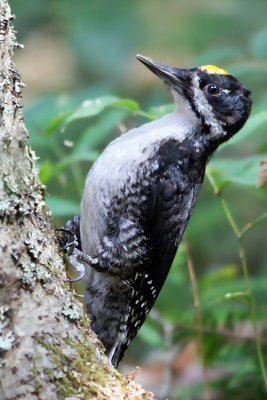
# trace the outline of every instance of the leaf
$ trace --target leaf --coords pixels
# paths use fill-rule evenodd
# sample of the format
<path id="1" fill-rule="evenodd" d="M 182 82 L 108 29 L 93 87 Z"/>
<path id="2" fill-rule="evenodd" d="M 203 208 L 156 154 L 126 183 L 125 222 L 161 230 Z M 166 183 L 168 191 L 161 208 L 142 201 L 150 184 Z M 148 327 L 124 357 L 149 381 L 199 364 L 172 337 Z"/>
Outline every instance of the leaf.
<path id="1" fill-rule="evenodd" d="M 66 117 L 72 113 L 72 111 L 68 111 L 59 114 L 49 122 L 49 123 L 45 130 L 45 135 L 48 137 L 58 129 Z"/>
<path id="2" fill-rule="evenodd" d="M 251 296 L 249 293 L 245 292 L 235 292 L 231 293 L 228 293 L 223 296 L 225 297 L 219 298 L 210 303 L 209 305 L 213 305 L 217 303 L 222 302 L 226 300 L 230 300 L 234 299 L 243 300 L 249 303 L 251 303 Z"/>
<path id="3" fill-rule="evenodd" d="M 114 103 L 115 106 L 121 108 L 132 111 L 139 111 L 140 108 L 138 103 L 136 101 L 129 99 L 120 99 Z"/>
<path id="4" fill-rule="evenodd" d="M 257 129 L 267 122 L 267 111 L 262 111 L 250 117 L 244 127 L 228 141 L 218 148 L 220 150 L 229 145 L 232 145 L 241 141 L 251 134 Z"/>
<path id="5" fill-rule="evenodd" d="M 115 106 L 122 109 L 132 111 L 138 111 L 139 107 L 138 103 L 132 100 L 128 99 L 121 99 L 115 96 L 106 96 L 102 97 L 92 100 L 87 100 L 82 103 L 76 110 L 67 117 L 63 126 L 62 129 L 64 131 L 67 125 L 74 121 L 82 118 L 86 118 L 98 115 L 100 113 L 106 108 L 110 106 Z"/>
<path id="6" fill-rule="evenodd" d="M 51 160 L 45 160 L 45 162 L 41 165 L 40 170 L 39 176 L 42 183 L 45 184 L 46 184 L 53 174 L 54 165 L 49 161 Z"/>
<path id="7" fill-rule="evenodd" d="M 256 186 L 260 162 L 263 157 L 262 155 L 248 158 L 242 160 L 226 159 L 220 159 L 214 160 L 210 163 L 208 167 L 210 173 L 215 181 L 219 191 L 223 189 L 227 185 L 231 182 L 244 185 Z"/>
<path id="8" fill-rule="evenodd" d="M 53 196 L 46 198 L 46 202 L 48 206 L 51 210 L 54 217 L 64 217 L 62 216 L 72 217 L 75 215 L 79 214 L 80 210 L 80 204 L 77 202 Z"/>

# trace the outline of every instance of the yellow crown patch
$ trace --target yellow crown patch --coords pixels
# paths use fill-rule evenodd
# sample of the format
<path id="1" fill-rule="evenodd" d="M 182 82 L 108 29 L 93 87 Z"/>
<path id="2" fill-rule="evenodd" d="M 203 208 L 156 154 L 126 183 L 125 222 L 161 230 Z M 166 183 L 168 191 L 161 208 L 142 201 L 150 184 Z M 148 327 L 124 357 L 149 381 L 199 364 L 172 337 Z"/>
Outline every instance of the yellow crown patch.
<path id="1" fill-rule="evenodd" d="M 205 65 L 200 67 L 198 67 L 202 70 L 208 73 L 209 74 L 216 74 L 231 75 L 226 71 L 213 65 Z"/>

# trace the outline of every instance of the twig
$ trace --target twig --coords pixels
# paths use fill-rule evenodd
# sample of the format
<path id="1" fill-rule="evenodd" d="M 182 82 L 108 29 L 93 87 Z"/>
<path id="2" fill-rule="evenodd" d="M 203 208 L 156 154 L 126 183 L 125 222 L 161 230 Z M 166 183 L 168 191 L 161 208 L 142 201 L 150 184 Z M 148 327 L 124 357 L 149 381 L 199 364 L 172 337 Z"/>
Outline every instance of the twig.
<path id="1" fill-rule="evenodd" d="M 252 229 L 257 225 L 261 223 L 266 220 L 267 220 L 267 213 L 264 213 L 264 214 L 257 218 L 253 221 L 252 222 L 247 224 L 243 230 L 242 230 L 240 234 L 240 238 L 244 238 L 245 235 Z"/>

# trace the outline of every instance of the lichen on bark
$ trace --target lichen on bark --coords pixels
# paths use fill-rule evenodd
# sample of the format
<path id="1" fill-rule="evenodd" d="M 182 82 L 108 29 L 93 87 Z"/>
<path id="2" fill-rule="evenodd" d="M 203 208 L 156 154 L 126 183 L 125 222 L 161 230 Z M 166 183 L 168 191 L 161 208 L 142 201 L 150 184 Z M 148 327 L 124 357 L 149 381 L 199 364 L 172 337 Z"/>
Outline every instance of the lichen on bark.
<path id="1" fill-rule="evenodd" d="M 0 399 L 45 399 L 53 400 L 71 397 L 79 399 L 101 398 L 122 399 L 149 399 L 154 396 L 135 383 L 132 377 L 124 379 L 110 364 L 103 353 L 103 346 L 89 328 L 89 321 L 83 314 L 82 305 L 77 301 L 73 292 L 66 283 L 65 268 L 59 249 L 56 236 L 52 225 L 51 214 L 44 201 L 45 187 L 40 183 L 35 164 L 36 158 L 28 143 L 28 133 L 25 126 L 20 101 L 23 84 L 20 76 L 13 62 L 13 52 L 15 47 L 23 47 L 17 43 L 12 23 L 13 17 L 7 0 L 0 0 L 0 189 L 0 354 L 1 358 L 0 379 Z"/>

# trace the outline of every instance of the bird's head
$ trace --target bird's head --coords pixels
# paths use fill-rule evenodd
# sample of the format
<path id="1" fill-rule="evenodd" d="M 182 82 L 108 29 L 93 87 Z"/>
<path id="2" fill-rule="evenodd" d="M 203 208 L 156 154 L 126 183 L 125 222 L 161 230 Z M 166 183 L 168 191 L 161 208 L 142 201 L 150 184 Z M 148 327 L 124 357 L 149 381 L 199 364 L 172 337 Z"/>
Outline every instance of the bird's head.
<path id="1" fill-rule="evenodd" d="M 176 104 L 176 112 L 194 115 L 207 139 L 207 134 L 212 142 L 219 144 L 227 140 L 233 135 L 240 130 L 246 121 L 250 113 L 252 102 L 250 95 L 250 91 L 243 86 L 239 81 L 227 72 L 222 69 L 211 65 L 207 65 L 191 69 L 179 69 L 168 66 L 141 55 L 137 55 L 137 59 L 164 81 L 172 93 Z"/>

